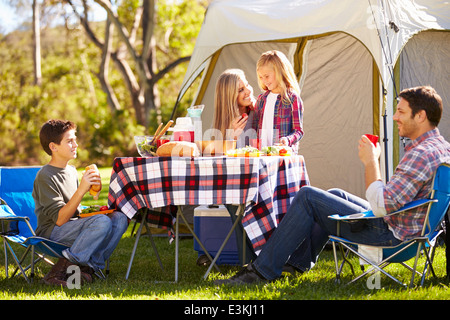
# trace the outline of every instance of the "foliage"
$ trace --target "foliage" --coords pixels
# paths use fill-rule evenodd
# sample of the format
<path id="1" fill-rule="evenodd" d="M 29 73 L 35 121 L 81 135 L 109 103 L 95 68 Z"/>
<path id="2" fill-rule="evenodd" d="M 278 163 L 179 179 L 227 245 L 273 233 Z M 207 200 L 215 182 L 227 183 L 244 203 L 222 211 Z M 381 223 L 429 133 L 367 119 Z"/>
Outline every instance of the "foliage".
<path id="1" fill-rule="evenodd" d="M 2 142 L 2 155 L 0 165 L 23 165 L 42 164 L 48 161 L 48 156 L 42 151 L 38 136 L 41 125 L 50 118 L 58 118 L 69 119 L 77 123 L 79 144 L 78 158 L 74 164 L 78 166 L 94 162 L 100 165 L 110 165 L 114 156 L 137 156 L 133 135 L 152 134 L 157 126 L 155 114 L 151 115 L 153 122 L 146 133 L 144 127 L 136 123 L 128 91 L 120 74 L 113 67 L 109 72 L 109 79 L 123 108 L 119 111 L 111 111 L 107 103 L 106 95 L 103 91 L 96 75 L 99 71 L 100 51 L 87 38 L 83 31 L 79 28 L 69 30 L 61 26 L 46 28 L 41 31 L 42 71 L 42 86 L 33 85 L 33 67 L 31 39 L 31 31 L 16 31 L 4 36 L 0 35 L 0 117 L 0 135 Z M 162 63 L 171 57 L 191 53 L 203 18 L 205 7 L 194 0 L 183 0 L 174 4 L 170 1 L 158 1 L 159 24 L 155 29 L 157 39 L 164 39 L 168 28 L 166 19 L 175 17 L 167 46 L 161 45 L 167 52 L 159 51 L 158 56 Z M 188 64 L 184 62 L 163 78 L 158 84 L 160 90 L 163 121 L 167 122 L 174 106 L 183 77 Z M 119 1 L 122 5 L 118 11 L 123 17 L 125 22 L 140 1 Z M 183 99 L 177 115 L 182 114 L 193 99 L 191 92 Z M 98 29 L 104 28 L 104 22 L 93 25 Z M 185 28 L 181 25 L 185 22 L 190 26 Z"/>

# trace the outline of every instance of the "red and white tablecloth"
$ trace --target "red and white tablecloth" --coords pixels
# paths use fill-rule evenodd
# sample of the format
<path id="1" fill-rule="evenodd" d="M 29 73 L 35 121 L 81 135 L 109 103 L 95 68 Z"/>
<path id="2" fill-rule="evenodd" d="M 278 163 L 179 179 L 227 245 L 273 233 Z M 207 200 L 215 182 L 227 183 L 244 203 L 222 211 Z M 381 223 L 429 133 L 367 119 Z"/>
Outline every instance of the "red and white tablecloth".
<path id="1" fill-rule="evenodd" d="M 152 209 L 147 218 L 149 223 L 158 228 L 171 229 L 177 205 L 246 204 L 242 223 L 257 254 L 278 225 L 298 190 L 304 185 L 310 185 L 303 156 L 277 157 L 221 157 L 210 157 L 188 158 L 162 157 L 136 158 L 132 157 L 116 158 L 113 164 L 108 197 L 108 205 L 121 211 L 131 218 L 140 210 L 145 208 Z"/>

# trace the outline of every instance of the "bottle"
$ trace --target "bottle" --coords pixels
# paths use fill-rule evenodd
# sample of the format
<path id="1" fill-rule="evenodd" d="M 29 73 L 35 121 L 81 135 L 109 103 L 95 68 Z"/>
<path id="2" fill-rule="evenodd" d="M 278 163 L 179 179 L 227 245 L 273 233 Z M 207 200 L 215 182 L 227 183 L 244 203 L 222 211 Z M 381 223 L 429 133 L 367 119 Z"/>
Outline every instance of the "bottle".
<path id="1" fill-rule="evenodd" d="M 173 140 L 176 141 L 181 141 L 194 142 L 194 126 L 190 117 L 178 117 L 176 121 L 176 125 L 173 128 Z"/>

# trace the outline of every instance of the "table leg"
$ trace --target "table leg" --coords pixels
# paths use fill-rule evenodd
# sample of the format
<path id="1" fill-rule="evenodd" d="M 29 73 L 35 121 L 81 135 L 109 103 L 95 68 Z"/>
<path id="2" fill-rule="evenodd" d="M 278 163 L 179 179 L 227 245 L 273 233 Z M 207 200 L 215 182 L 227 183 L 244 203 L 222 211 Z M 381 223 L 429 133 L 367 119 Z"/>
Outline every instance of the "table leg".
<path id="1" fill-rule="evenodd" d="M 203 250 L 207 256 L 210 260 L 211 261 L 213 261 L 213 259 L 208 252 L 198 237 L 192 229 L 184 216 L 184 215 L 181 210 L 180 205 L 177 210 L 176 224 L 175 231 L 175 282 L 179 281 L 178 280 L 178 276 L 179 250 L 179 242 L 178 244 L 179 236 L 179 228 L 180 216 L 183 220 L 183 221 L 194 237 L 200 245 Z M 219 267 L 215 266 L 216 270 L 220 271 Z"/>
<path id="2" fill-rule="evenodd" d="M 195 233 L 192 229 L 184 216 L 184 215 L 181 211 L 181 216 L 183 220 L 183 221 L 198 243 L 207 256 L 212 263 L 213 259 L 203 244 Z M 219 266 L 215 265 L 216 270 L 219 272 L 220 272 Z"/>
<path id="3" fill-rule="evenodd" d="M 179 216 L 181 212 L 181 208 L 179 207 L 178 206 L 176 219 L 175 238 L 175 282 L 178 282 L 178 264 L 179 242 Z"/>
<path id="4" fill-rule="evenodd" d="M 125 278 L 126 280 L 128 279 L 132 264 L 135 254 L 139 240 L 144 223 L 142 221 L 138 229 L 138 231 L 136 235 L 136 238 L 132 252 L 128 266 Z M 143 215 L 143 219 L 146 219 L 146 215 Z"/>
<path id="5" fill-rule="evenodd" d="M 237 217 L 231 229 L 227 235 L 221 246 L 218 251 L 204 276 L 205 281 L 210 272 L 212 268 L 215 264 L 220 255 L 228 241 L 231 236 L 237 225 L 240 221 L 242 217 L 244 212 L 245 206 L 244 204 L 240 204 L 238 209 L 237 216 Z"/>

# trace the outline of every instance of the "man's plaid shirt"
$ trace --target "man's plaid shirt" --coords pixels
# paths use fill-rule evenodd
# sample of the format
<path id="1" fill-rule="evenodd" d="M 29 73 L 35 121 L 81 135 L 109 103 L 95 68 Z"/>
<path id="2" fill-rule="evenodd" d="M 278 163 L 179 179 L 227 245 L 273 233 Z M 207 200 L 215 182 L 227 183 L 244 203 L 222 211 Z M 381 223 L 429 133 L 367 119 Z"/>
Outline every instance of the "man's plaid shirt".
<path id="1" fill-rule="evenodd" d="M 405 149 L 405 153 L 389 182 L 386 185 L 384 191 L 384 199 L 386 211 L 388 214 L 399 209 L 407 203 L 415 200 L 427 198 L 431 190 L 432 178 L 438 166 L 442 163 L 450 163 L 450 145 L 440 134 L 438 128 L 429 131 L 410 143 Z M 397 238 L 403 240 L 419 235 L 422 229 L 426 213 L 426 207 L 420 207 L 420 208 L 384 218 L 386 222 Z"/>

